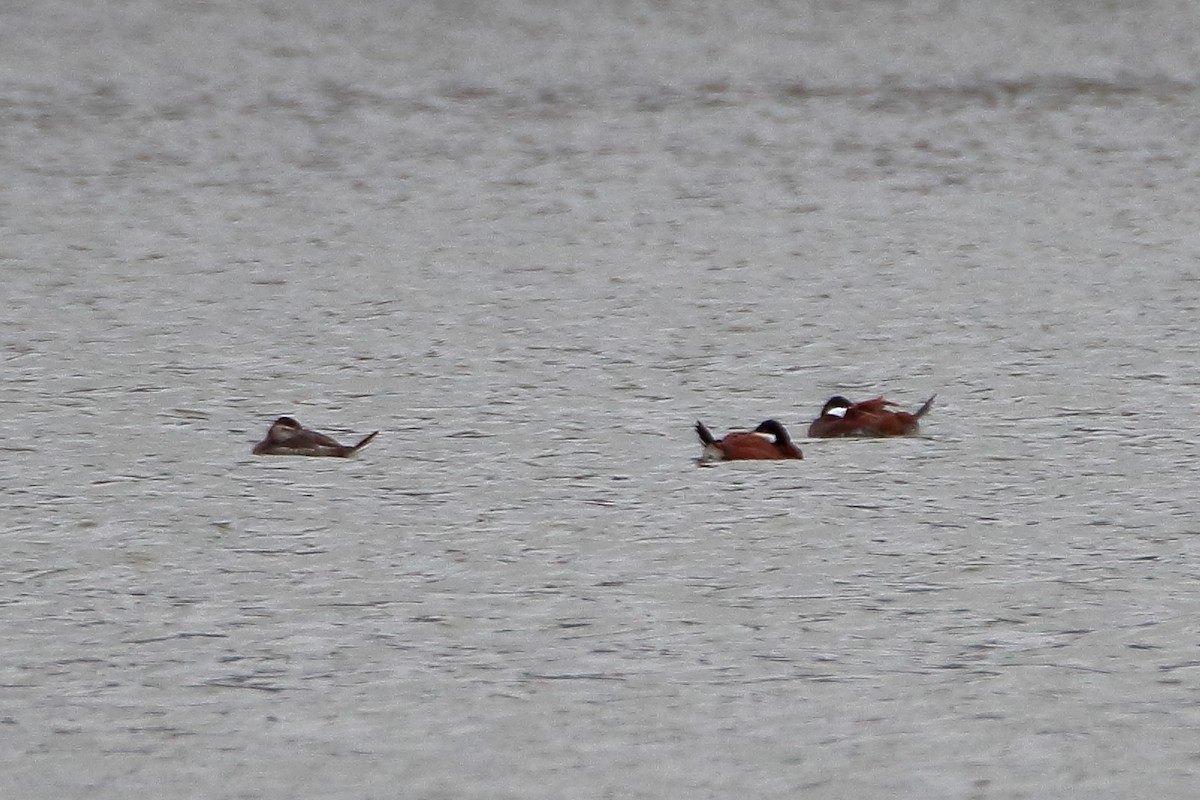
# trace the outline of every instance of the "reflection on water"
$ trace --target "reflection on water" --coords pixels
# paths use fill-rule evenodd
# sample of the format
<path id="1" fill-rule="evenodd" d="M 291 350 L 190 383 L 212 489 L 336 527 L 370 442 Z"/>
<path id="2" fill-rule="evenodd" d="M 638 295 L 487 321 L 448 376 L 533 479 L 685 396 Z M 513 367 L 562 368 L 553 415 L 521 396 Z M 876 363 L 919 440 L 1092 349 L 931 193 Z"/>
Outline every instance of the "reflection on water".
<path id="1" fill-rule="evenodd" d="M 534 797 L 788 796 L 1191 796 L 1196 603 L 1190 591 L 1196 474 L 1197 245 L 1187 178 L 1196 76 L 1143 35 L 1196 36 L 1158 4 L 1133 11 L 841 5 L 782 10 L 768 4 L 549 9 L 527 3 L 253 7 L 192 4 L 171 12 L 140 3 L 14 10 L 0 32 L 0 118 L 4 122 L 3 327 L 6 528 L 4 773 L 15 797 L 293 796 L 300 785 L 323 796 Z M 772 416 L 801 432 L 831 393 L 938 402 L 916 439 L 803 442 L 805 461 L 696 468 L 695 418 L 727 431 Z M 379 428 L 379 438 L 354 459 L 254 459 L 248 449 L 285 412 L 343 441 Z"/>

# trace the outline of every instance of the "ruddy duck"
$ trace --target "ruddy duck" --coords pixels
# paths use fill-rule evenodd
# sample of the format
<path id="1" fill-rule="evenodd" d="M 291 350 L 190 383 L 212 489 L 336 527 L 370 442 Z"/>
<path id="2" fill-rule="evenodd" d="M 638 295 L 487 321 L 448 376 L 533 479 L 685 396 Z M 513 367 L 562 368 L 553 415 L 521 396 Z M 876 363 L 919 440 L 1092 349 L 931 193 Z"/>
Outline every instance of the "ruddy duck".
<path id="1" fill-rule="evenodd" d="M 785 427 L 775 420 L 765 420 L 752 432 L 739 431 L 727 434 L 724 438 L 717 440 L 702 422 L 697 422 L 695 429 L 704 447 L 700 461 L 767 459 L 803 459 L 802 452 L 792 441 Z"/>
<path id="2" fill-rule="evenodd" d="M 352 455 L 372 441 L 379 431 L 373 432 L 352 446 L 342 445 L 330 437 L 315 431 L 304 429 L 300 423 L 293 418 L 285 416 L 276 420 L 270 427 L 265 439 L 255 445 L 251 452 L 256 455 L 281 455 L 347 458 Z"/>
<path id="3" fill-rule="evenodd" d="M 897 405 L 880 397 L 855 403 L 841 396 L 834 396 L 826 402 L 819 417 L 811 423 L 807 433 L 810 438 L 826 438 L 855 436 L 876 437 L 911 435 L 919 433 L 919 421 L 931 408 L 936 395 L 929 398 L 915 413 L 891 411 L 886 407 Z"/>

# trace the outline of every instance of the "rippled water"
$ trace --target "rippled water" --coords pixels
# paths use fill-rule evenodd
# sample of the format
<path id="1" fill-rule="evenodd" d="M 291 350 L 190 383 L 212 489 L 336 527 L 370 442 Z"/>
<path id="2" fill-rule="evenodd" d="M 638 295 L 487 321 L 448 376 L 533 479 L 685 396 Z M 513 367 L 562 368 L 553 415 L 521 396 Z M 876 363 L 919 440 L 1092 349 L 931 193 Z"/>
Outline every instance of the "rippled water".
<path id="1" fill-rule="evenodd" d="M 12 3 L 0 13 L 0 233 L 6 577 L 0 597 L 0 787 L 5 797 L 631 798 L 636 797 L 1190 798 L 1200 766 L 1197 433 L 1200 279 L 1196 207 L 1200 12 L 1186 4 L 805 3 L 242 3 Z M 910 408 L 939 393 L 922 437 L 890 441 L 803 441 L 804 462 L 696 467 L 695 419 L 722 431 L 776 416 L 799 434 L 831 393 L 889 396 Z M 354 461 L 251 458 L 248 449 L 281 412 L 345 439 L 383 430 Z"/>

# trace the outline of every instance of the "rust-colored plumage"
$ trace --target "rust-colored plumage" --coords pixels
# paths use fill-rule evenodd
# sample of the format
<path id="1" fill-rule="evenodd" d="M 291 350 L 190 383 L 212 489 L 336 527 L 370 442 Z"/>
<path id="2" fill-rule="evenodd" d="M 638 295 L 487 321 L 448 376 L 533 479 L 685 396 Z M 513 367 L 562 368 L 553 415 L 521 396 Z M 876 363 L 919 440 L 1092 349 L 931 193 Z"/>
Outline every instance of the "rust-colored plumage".
<path id="1" fill-rule="evenodd" d="M 809 438 L 826 438 L 855 436 L 878 437 L 913 435 L 919 433 L 920 428 L 919 421 L 931 408 L 936 395 L 929 398 L 916 412 L 892 411 L 887 407 L 897 405 L 880 397 L 854 403 L 841 396 L 834 396 L 826 402 L 819 417 L 811 423 L 808 432 Z"/>
<path id="2" fill-rule="evenodd" d="M 729 433 L 720 440 L 716 439 L 702 422 L 697 422 L 695 429 L 704 447 L 704 451 L 701 457 L 701 461 L 736 460 L 794 459 L 803 459 L 802 452 L 792 441 L 785 427 L 775 420 L 765 420 L 752 432 L 741 431 Z"/>

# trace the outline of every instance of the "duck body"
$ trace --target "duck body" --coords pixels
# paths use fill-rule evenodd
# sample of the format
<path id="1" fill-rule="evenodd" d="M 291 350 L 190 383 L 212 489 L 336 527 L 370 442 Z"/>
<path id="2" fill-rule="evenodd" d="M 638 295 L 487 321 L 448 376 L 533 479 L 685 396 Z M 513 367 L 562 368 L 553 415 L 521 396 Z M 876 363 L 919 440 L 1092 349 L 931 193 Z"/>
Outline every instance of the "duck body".
<path id="1" fill-rule="evenodd" d="M 303 428 L 301 424 L 293 418 L 284 416 L 277 419 L 270 427 L 265 438 L 254 446 L 251 452 L 255 455 L 268 455 L 330 457 L 346 458 L 352 455 L 372 441 L 379 432 L 373 432 L 354 445 L 343 445 L 325 434 Z"/>
<path id="2" fill-rule="evenodd" d="M 897 405 L 880 397 L 854 403 L 841 396 L 834 396 L 826 402 L 819 417 L 811 423 L 807 433 L 810 438 L 863 437 L 880 437 L 914 435 L 920 432 L 919 421 L 932 407 L 936 395 L 930 397 L 916 412 L 893 411 L 888 407 Z"/>
<path id="3" fill-rule="evenodd" d="M 766 420 L 753 431 L 732 432 L 717 440 L 702 422 L 696 422 L 695 430 L 704 447 L 700 460 L 704 462 L 738 460 L 803 459 L 803 455 L 799 447 L 794 444 L 784 426 L 775 420 Z"/>

